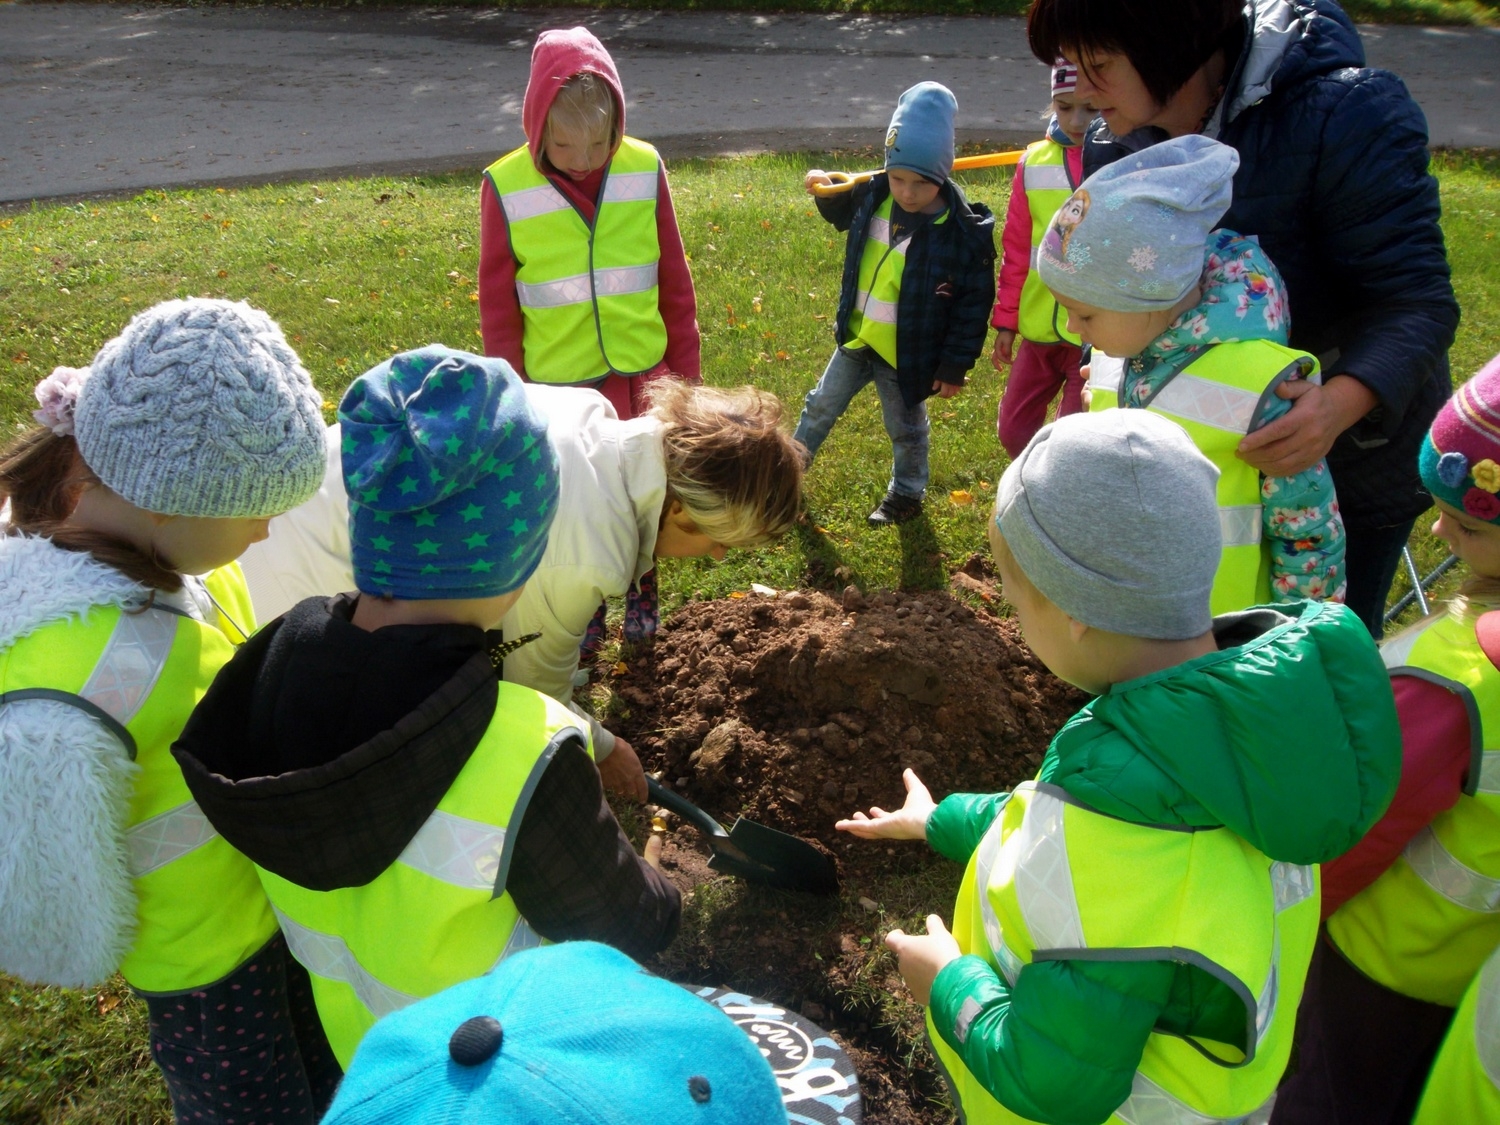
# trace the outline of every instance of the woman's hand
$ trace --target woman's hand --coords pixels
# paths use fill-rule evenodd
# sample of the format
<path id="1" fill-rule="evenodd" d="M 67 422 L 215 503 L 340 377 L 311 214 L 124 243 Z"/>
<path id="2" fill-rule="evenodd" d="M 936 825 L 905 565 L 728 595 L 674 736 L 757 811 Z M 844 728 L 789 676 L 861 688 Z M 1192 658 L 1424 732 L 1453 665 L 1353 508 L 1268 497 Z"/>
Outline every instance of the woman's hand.
<path id="1" fill-rule="evenodd" d="M 804 176 L 804 188 L 809 195 L 816 196 L 815 187 L 820 186 L 830 186 L 834 180 L 822 169 L 811 169 Z"/>
<path id="2" fill-rule="evenodd" d="M 1301 473 L 1325 457 L 1339 435 L 1375 407 L 1379 400 L 1371 390 L 1352 376 L 1335 375 L 1321 386 L 1299 379 L 1286 382 L 1277 388 L 1277 395 L 1294 403 L 1286 414 L 1245 437 L 1235 451 L 1241 459 L 1268 477 L 1286 477 Z"/>
<path id="3" fill-rule="evenodd" d="M 885 938 L 886 945 L 897 955 L 900 974 L 915 999 L 925 1008 L 929 1003 L 932 984 L 936 976 L 948 963 L 961 957 L 962 951 L 939 915 L 934 914 L 927 917 L 927 933 L 923 935 L 909 935 L 899 929 L 891 931 Z"/>
<path id="4" fill-rule="evenodd" d="M 616 735 L 613 752 L 597 765 L 605 788 L 643 804 L 648 798 L 648 787 L 643 768 L 630 743 Z"/>
<path id="5" fill-rule="evenodd" d="M 873 806 L 868 814 L 856 811 L 852 818 L 836 821 L 836 829 L 867 839 L 896 839 L 925 840 L 927 820 L 936 806 L 928 790 L 912 769 L 906 769 L 902 774 L 907 793 L 905 803 L 901 809 L 891 812 Z"/>

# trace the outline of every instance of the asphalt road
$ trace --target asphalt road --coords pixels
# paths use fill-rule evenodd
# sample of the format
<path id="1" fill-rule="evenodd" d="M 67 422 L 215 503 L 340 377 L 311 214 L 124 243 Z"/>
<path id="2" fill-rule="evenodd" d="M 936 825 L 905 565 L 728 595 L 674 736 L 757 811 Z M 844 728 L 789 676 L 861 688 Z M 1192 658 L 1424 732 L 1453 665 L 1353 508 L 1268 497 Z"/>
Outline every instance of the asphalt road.
<path id="1" fill-rule="evenodd" d="M 673 155 L 877 144 L 898 93 L 917 80 L 940 79 L 959 97 L 961 139 L 1007 144 L 1036 138 L 1047 97 L 1047 73 L 1026 48 L 1022 21 L 1011 18 L 917 18 L 447 9 L 341 10 L 0 2 L 0 202 L 128 192 L 151 187 L 301 178 L 339 173 L 477 168 L 523 141 L 519 116 L 533 38 L 543 28 L 585 23 L 608 45 L 619 66 L 628 98 L 628 128 Z M 1493 103 L 1500 77 L 1500 33 L 1488 30 L 1363 27 L 1369 62 L 1402 75 L 1424 108 L 1436 146 L 1500 146 L 1500 117 Z"/>

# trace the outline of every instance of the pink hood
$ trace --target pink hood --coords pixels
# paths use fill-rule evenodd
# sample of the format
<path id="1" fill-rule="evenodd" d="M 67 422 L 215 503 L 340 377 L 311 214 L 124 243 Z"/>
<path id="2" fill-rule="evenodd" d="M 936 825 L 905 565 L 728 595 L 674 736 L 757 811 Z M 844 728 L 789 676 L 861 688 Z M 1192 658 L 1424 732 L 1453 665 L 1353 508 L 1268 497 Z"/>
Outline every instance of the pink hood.
<path id="1" fill-rule="evenodd" d="M 543 31 L 534 45 L 529 79 L 523 102 L 522 123 L 534 164 L 540 169 L 543 161 L 541 149 L 546 117 L 561 87 L 567 80 L 580 73 L 592 73 L 604 80 L 613 92 L 616 104 L 618 132 L 623 137 L 625 129 L 625 103 L 622 87 L 614 62 L 603 44 L 589 31 L 582 27 Z"/>

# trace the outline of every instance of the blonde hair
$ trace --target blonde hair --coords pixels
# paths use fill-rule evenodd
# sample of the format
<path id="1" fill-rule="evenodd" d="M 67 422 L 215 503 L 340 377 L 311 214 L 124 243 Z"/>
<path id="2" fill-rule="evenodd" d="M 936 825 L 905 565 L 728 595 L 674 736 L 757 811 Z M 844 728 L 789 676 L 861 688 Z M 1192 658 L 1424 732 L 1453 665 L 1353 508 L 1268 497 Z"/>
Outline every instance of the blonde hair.
<path id="1" fill-rule="evenodd" d="M 607 137 L 611 150 L 619 143 L 618 110 L 613 92 L 606 81 L 597 75 L 585 72 L 573 76 L 562 85 L 550 107 L 544 125 L 542 141 L 544 145 L 559 131 L 592 142 Z"/>
<path id="2" fill-rule="evenodd" d="M 646 390 L 652 414 L 664 425 L 662 439 L 669 504 L 675 498 L 702 534 L 727 547 L 752 547 L 774 540 L 788 531 L 799 516 L 805 449 L 779 426 L 783 407 L 774 395 L 750 386 L 726 389 L 689 384 L 674 377 L 654 380 Z"/>

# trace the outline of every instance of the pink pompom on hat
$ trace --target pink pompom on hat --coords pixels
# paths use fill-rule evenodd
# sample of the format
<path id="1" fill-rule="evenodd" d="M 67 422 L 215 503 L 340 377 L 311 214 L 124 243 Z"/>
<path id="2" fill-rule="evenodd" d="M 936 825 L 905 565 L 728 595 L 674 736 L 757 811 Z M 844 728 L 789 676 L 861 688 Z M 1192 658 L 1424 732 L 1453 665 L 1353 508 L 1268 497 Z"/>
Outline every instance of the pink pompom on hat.
<path id="1" fill-rule="evenodd" d="M 1419 468 L 1423 482 L 1435 498 L 1476 519 L 1500 525 L 1500 356 L 1494 358 L 1456 391 L 1438 413 L 1424 441 L 1419 457 Z"/>

